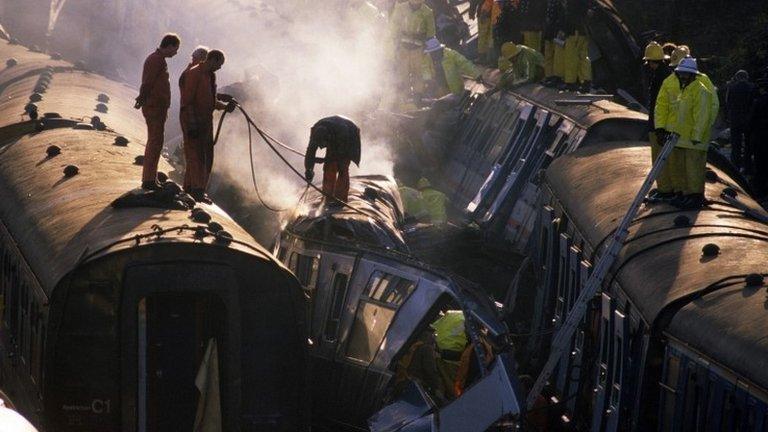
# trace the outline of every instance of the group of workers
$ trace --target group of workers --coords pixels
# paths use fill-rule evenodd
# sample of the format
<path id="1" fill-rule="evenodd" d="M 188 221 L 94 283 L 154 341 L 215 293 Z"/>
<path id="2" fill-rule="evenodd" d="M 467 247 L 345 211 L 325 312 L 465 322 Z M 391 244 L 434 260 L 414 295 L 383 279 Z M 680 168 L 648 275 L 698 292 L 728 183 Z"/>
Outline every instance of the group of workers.
<path id="1" fill-rule="evenodd" d="M 420 333 L 417 340 L 413 342 L 398 363 L 395 379 L 395 393 L 401 393 L 409 381 L 417 382 L 432 396 L 436 403 L 442 405 L 460 396 L 464 391 L 481 373 L 476 353 L 481 353 L 486 367 L 493 361 L 493 350 L 488 342 L 479 337 L 476 342 L 469 341 L 464 312 L 460 310 L 444 310 L 439 317 Z"/>
<path id="2" fill-rule="evenodd" d="M 198 202 L 211 203 L 205 191 L 209 181 L 213 163 L 213 111 L 218 110 L 233 111 L 236 107 L 236 102 L 217 93 L 216 72 L 224 65 L 225 57 L 222 51 L 199 47 L 193 51 L 191 62 L 179 77 L 181 99 L 180 108 L 180 119 L 183 135 L 183 142 L 185 163 L 184 190 Z M 148 56 L 144 63 L 140 93 L 136 99 L 135 108 L 141 110 L 147 125 L 147 139 L 144 156 L 141 188 L 148 191 L 159 190 L 161 186 L 157 177 L 158 164 L 164 141 L 164 132 L 168 109 L 171 104 L 170 76 L 166 59 L 175 56 L 180 48 L 181 40 L 176 34 L 166 34 L 162 39 L 158 48 Z"/>
<path id="3" fill-rule="evenodd" d="M 706 203 L 704 195 L 706 163 L 711 131 L 719 110 L 719 101 L 716 89 L 709 77 L 699 70 L 697 59 L 691 56 L 690 48 L 684 45 L 676 46 L 669 44 L 663 46 L 656 42 L 650 42 L 646 47 L 643 59 L 646 65 L 649 108 L 649 140 L 651 144 L 653 162 L 657 159 L 668 139 L 677 139 L 676 144 L 656 182 L 657 187 L 647 197 L 653 202 L 663 201 L 684 209 L 698 208 Z"/>

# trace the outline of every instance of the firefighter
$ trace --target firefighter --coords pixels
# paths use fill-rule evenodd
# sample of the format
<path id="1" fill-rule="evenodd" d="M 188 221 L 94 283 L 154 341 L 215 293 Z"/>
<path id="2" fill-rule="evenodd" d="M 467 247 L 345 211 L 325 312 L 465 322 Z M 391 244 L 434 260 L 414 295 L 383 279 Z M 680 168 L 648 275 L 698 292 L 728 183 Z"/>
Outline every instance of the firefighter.
<path id="1" fill-rule="evenodd" d="M 417 188 L 421 194 L 422 200 L 422 206 L 429 216 L 429 222 L 433 224 L 442 224 L 447 222 L 447 213 L 446 208 L 448 200 L 447 196 L 443 193 L 433 188 L 429 180 L 423 177 L 417 182 Z"/>
<path id="2" fill-rule="evenodd" d="M 406 222 L 419 222 L 428 219 L 429 214 L 424 207 L 421 193 L 416 189 L 403 185 L 399 185 L 399 191 L 404 207 L 404 215 Z"/>
<path id="3" fill-rule="evenodd" d="M 464 75 L 477 79 L 481 77 L 481 71 L 471 62 L 463 56 L 450 48 L 445 47 L 437 38 L 431 38 L 426 43 L 424 51 L 428 55 L 423 64 L 423 76 L 424 82 L 428 83 L 432 94 L 437 97 L 441 97 L 449 93 L 459 96 L 464 92 Z"/>
<path id="4" fill-rule="evenodd" d="M 678 112 L 678 102 L 681 92 L 681 87 L 677 74 L 671 73 L 663 82 L 659 91 L 654 109 L 654 126 L 658 142 L 665 143 L 669 137 L 669 133 L 677 122 Z M 669 185 L 669 189 L 675 194 L 675 199 L 682 195 L 685 187 L 685 178 L 679 174 L 685 172 L 684 161 L 679 157 L 683 153 L 676 150 L 671 153 L 664 168 L 664 172 Z M 673 53 L 670 59 L 670 66 L 674 68 L 678 66 L 683 59 L 690 55 L 689 47 L 680 44 Z M 706 74 L 699 72 L 695 78 L 707 88 L 711 94 L 717 95 L 716 88 Z M 710 122 L 714 123 L 719 107 L 719 100 L 715 97 L 710 100 L 710 112 L 713 116 Z"/>
<path id="5" fill-rule="evenodd" d="M 187 192 L 198 202 L 210 203 L 206 191 L 212 169 L 214 152 L 213 123 L 213 110 L 225 110 L 230 113 L 236 108 L 236 104 L 233 100 L 226 104 L 217 98 L 216 73 L 225 62 L 225 57 L 222 51 L 213 50 L 208 53 L 204 62 L 189 69 L 184 80 L 184 85 L 181 91 L 181 110 L 180 117 L 184 141 L 185 167 L 185 178 L 189 181 Z"/>
<path id="6" fill-rule="evenodd" d="M 444 387 L 446 390 L 446 394 L 451 396 L 452 398 L 458 396 L 454 393 L 456 378 L 458 374 L 462 355 L 468 343 L 468 339 L 465 327 L 465 316 L 462 310 L 448 310 L 439 318 L 430 325 L 434 329 L 436 344 L 440 354 L 438 365 L 438 369 L 444 381 Z"/>
<path id="7" fill-rule="evenodd" d="M 427 328 L 420 333 L 418 337 L 398 363 L 395 376 L 395 395 L 402 393 L 408 381 L 417 381 L 441 404 L 447 400 L 444 380 L 438 368 L 439 356 L 434 334 L 430 328 Z"/>
<path id="8" fill-rule="evenodd" d="M 395 66 L 399 83 L 402 89 L 417 95 L 424 92 L 424 84 L 421 78 L 421 74 L 424 57 L 423 50 L 425 41 L 436 36 L 436 28 L 434 15 L 431 9 L 424 4 L 424 0 L 407 0 L 409 1 L 396 4 L 390 19 L 390 37 L 392 41 Z"/>
<path id="9" fill-rule="evenodd" d="M 678 141 L 675 150 L 678 156 L 678 164 L 672 174 L 679 177 L 681 186 L 681 196 L 672 201 L 673 205 L 686 209 L 698 208 L 705 204 L 704 190 L 705 182 L 705 168 L 711 130 L 716 114 L 712 100 L 717 98 L 698 77 L 699 73 L 696 58 L 687 57 L 674 69 L 680 84 L 680 94 L 677 105 L 677 118 L 670 132 L 677 135 Z"/>
<path id="10" fill-rule="evenodd" d="M 648 125 L 649 130 L 648 135 L 651 148 L 652 162 L 655 162 L 665 142 L 659 141 L 655 129 L 654 117 L 656 101 L 663 82 L 671 74 L 671 70 L 667 64 L 669 57 L 664 54 L 662 46 L 653 40 L 645 47 L 644 66 L 646 89 L 646 97 L 648 101 L 649 116 Z M 668 174 L 665 168 L 661 173 L 656 180 L 657 188 L 650 192 L 649 199 L 655 201 L 671 200 L 676 196 L 669 183 Z"/>
<path id="11" fill-rule="evenodd" d="M 485 64 L 489 62 L 491 53 L 493 48 L 493 27 L 501 12 L 499 3 L 492 0 L 472 0 L 470 4 L 469 16 L 471 20 L 477 19 L 478 31 L 477 52 L 478 50 L 478 63 Z"/>
<path id="12" fill-rule="evenodd" d="M 164 141 L 164 128 L 167 117 L 167 112 L 171 102 L 170 81 L 166 59 L 175 56 L 180 46 L 180 38 L 174 34 L 166 34 L 162 39 L 158 48 L 146 58 L 144 63 L 140 91 L 135 103 L 134 107 L 141 110 L 147 125 L 147 139 L 143 161 L 142 182 L 141 187 L 146 190 L 156 190 L 160 188 L 157 178 L 157 168 Z"/>
<path id="13" fill-rule="evenodd" d="M 361 152 L 360 130 L 354 122 L 347 118 L 337 115 L 321 119 L 312 126 L 309 143 L 305 157 L 305 178 L 310 183 L 314 177 L 314 165 L 319 162 L 323 162 L 323 177 L 322 190 L 327 199 L 327 203 L 332 206 L 347 202 L 349 189 L 349 166 L 352 161 L 359 167 Z M 325 158 L 316 158 L 317 148 L 326 149 Z"/>
<path id="14" fill-rule="evenodd" d="M 501 55 L 498 61 L 498 67 L 504 74 L 500 81 L 500 85 L 515 86 L 532 82 L 537 82 L 544 78 L 544 59 L 543 55 L 531 48 L 524 45 L 517 45 L 512 42 L 508 42 L 501 46 Z"/>

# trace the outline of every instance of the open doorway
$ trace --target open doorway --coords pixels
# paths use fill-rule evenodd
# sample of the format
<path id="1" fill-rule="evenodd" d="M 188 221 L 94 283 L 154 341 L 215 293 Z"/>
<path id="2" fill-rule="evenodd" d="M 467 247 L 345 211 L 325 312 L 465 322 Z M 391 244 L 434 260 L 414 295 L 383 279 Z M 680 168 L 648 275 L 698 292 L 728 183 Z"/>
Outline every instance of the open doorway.
<path id="1" fill-rule="evenodd" d="M 202 423 L 221 425 L 221 371 L 218 353 L 222 351 L 225 319 L 226 315 L 224 304 L 217 295 L 202 292 L 160 293 L 141 297 L 136 304 L 137 323 L 136 366 L 138 374 L 137 393 L 137 431 L 148 432 L 175 430 L 208 430 L 204 428 L 196 429 Z"/>

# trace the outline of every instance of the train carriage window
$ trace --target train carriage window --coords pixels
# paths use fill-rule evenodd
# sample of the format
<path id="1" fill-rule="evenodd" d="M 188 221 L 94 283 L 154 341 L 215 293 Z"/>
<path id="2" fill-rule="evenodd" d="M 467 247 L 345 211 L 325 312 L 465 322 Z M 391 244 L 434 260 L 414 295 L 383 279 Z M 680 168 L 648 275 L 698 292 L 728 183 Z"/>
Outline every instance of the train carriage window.
<path id="1" fill-rule="evenodd" d="M 289 268 L 296 276 L 304 288 L 310 290 L 314 290 L 316 286 L 319 266 L 319 258 L 315 256 L 309 256 L 293 252 L 291 255 L 289 263 Z"/>
<path id="2" fill-rule="evenodd" d="M 397 310 L 414 290 L 416 282 L 378 271 L 372 274 L 365 292 L 361 297 L 349 338 L 346 354 L 347 357 L 367 364 L 372 361 L 380 346 Z"/>
<path id="3" fill-rule="evenodd" d="M 336 342 L 339 324 L 344 307 L 349 277 L 349 275 L 342 273 L 336 273 L 332 284 L 333 295 L 331 307 L 324 331 L 324 337 L 327 342 Z"/>
<path id="4" fill-rule="evenodd" d="M 661 426 L 660 431 L 673 431 L 675 412 L 677 387 L 680 368 L 680 358 L 668 350 L 667 357 L 667 361 L 665 369 L 665 378 L 661 384 L 662 396 L 662 417 L 660 420 Z"/>

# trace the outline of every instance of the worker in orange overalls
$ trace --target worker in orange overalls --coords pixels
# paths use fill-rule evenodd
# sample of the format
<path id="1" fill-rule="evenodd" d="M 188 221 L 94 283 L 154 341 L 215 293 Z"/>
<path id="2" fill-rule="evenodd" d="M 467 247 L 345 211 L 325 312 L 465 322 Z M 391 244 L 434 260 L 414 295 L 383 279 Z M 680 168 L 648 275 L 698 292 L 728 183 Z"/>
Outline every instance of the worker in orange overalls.
<path id="1" fill-rule="evenodd" d="M 190 69 L 200 64 L 204 63 L 210 50 L 207 46 L 198 46 L 192 53 L 190 62 L 182 73 L 179 78 L 179 84 L 180 92 L 183 88 L 185 79 Z M 183 181 L 183 188 L 188 191 L 191 189 L 190 176 L 190 170 L 186 169 Z M 180 122 L 183 122 L 183 116 L 180 112 Z"/>
<path id="2" fill-rule="evenodd" d="M 314 163 L 323 162 L 323 183 L 322 190 L 325 196 L 335 198 L 326 202 L 331 205 L 338 205 L 347 202 L 349 189 L 349 166 L 351 161 L 359 165 L 361 152 L 360 131 L 356 124 L 347 118 L 340 116 L 331 116 L 319 120 L 311 129 L 310 140 L 305 157 L 305 176 L 307 181 L 311 182 L 314 176 Z M 317 148 L 326 148 L 325 158 L 316 158 Z"/>
<path id="3" fill-rule="evenodd" d="M 146 58 L 143 68 L 142 81 L 139 95 L 136 99 L 135 108 L 141 109 L 147 125 L 147 139 L 143 163 L 142 182 L 142 188 L 146 190 L 155 190 L 159 188 L 157 180 L 157 168 L 164 140 L 164 128 L 168 110 L 171 101 L 170 82 L 166 59 L 174 56 L 178 51 L 180 44 L 180 38 L 174 34 L 166 34 L 161 41 L 160 46 Z"/>
<path id="4" fill-rule="evenodd" d="M 213 112 L 217 109 L 232 112 L 236 107 L 236 103 L 232 101 L 226 104 L 217 98 L 217 92 L 215 72 L 221 68 L 225 60 L 223 52 L 216 50 L 212 50 L 208 54 L 204 62 L 189 69 L 186 73 L 181 91 L 181 112 L 180 116 L 184 142 L 184 150 L 186 165 L 185 179 L 188 178 L 189 184 L 186 190 L 197 202 L 211 203 L 206 191 L 213 163 Z"/>

